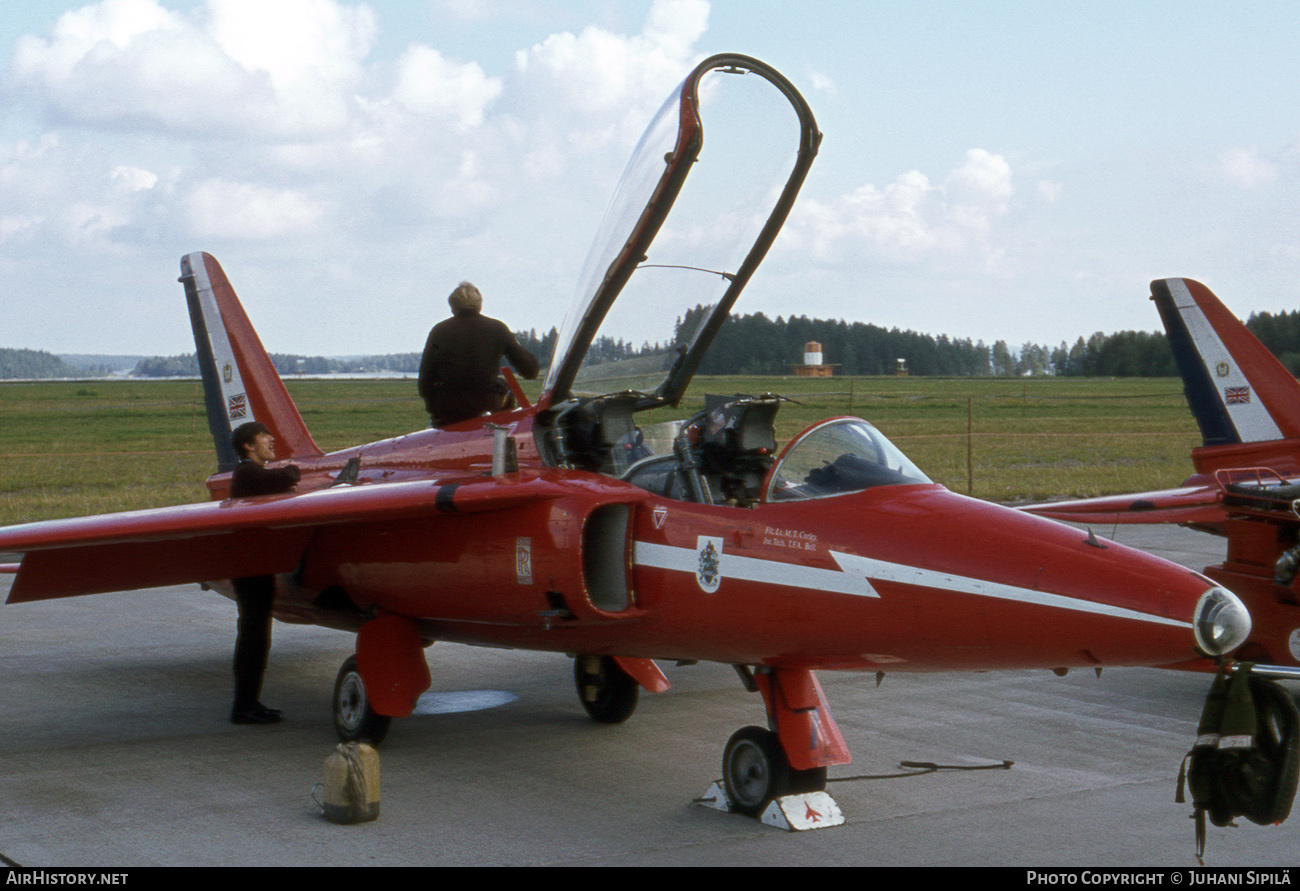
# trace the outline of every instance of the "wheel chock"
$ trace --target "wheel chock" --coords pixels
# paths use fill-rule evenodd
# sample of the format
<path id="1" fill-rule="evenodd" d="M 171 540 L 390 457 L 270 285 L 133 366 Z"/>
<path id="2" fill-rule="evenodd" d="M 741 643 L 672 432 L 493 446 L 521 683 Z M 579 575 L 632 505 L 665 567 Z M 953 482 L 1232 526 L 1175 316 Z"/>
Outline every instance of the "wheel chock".
<path id="1" fill-rule="evenodd" d="M 723 786 L 720 780 L 714 782 L 704 796 L 695 800 L 697 804 L 727 813 L 731 812 L 731 807 Z"/>
<path id="2" fill-rule="evenodd" d="M 805 831 L 841 825 L 845 822 L 843 815 L 834 799 L 825 790 L 783 796 L 771 801 L 760 817 L 762 823 L 790 831 Z"/>
<path id="3" fill-rule="evenodd" d="M 786 795 L 771 801 L 759 818 L 762 823 L 788 831 L 805 831 L 843 825 L 845 819 L 836 801 L 824 790 Z M 733 812 L 722 781 L 715 781 L 704 796 L 696 800 L 697 804 L 727 813 Z"/>

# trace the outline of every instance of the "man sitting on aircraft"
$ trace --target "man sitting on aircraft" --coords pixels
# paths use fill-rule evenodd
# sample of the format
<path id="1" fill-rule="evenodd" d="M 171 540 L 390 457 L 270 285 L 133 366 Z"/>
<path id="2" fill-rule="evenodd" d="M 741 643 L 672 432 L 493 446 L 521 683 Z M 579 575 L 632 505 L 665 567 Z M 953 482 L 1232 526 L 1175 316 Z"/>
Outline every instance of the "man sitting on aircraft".
<path id="1" fill-rule="evenodd" d="M 238 628 L 233 663 L 235 682 L 234 701 L 231 712 L 231 722 L 237 724 L 270 724 L 282 720 L 281 710 L 267 708 L 259 702 L 263 678 L 271 643 L 272 605 L 274 594 L 274 577 L 267 575 L 232 579 L 238 607 Z M 232 432 L 231 442 L 240 460 L 232 475 L 229 494 L 233 498 L 282 493 L 293 488 L 300 479 L 299 469 L 293 464 L 273 469 L 266 466 L 275 456 L 273 436 L 265 425 L 255 421 L 240 425 Z"/>
<path id="2" fill-rule="evenodd" d="M 524 378 L 535 379 L 539 372 L 539 361 L 521 345 L 503 322 L 481 315 L 482 295 L 472 283 L 462 282 L 447 299 L 454 315 L 434 326 L 427 339 L 421 362 L 418 388 L 434 425 L 439 427 L 505 408 L 510 394 L 497 375 L 503 355 Z"/>

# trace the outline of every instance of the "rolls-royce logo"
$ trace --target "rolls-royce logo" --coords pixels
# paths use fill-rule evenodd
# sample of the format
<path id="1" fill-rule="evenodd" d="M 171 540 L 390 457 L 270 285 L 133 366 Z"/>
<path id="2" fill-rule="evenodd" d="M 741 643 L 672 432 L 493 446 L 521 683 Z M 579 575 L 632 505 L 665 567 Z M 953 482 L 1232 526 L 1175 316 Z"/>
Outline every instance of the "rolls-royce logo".
<path id="1" fill-rule="evenodd" d="M 517 582 L 522 585 L 531 584 L 533 580 L 532 569 L 531 538 L 527 537 L 517 537 L 516 542 L 516 566 Z"/>

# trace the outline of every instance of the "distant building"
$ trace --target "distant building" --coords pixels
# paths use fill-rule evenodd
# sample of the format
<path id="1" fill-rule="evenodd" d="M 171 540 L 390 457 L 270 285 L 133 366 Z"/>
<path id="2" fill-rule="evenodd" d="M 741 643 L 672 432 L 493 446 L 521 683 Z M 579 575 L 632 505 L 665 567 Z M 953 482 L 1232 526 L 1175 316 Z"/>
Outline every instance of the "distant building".
<path id="1" fill-rule="evenodd" d="M 821 343 L 816 342 L 807 342 L 804 347 L 804 359 L 803 364 L 792 365 L 794 375 L 798 377 L 829 377 L 833 375 L 834 365 L 824 363 Z"/>

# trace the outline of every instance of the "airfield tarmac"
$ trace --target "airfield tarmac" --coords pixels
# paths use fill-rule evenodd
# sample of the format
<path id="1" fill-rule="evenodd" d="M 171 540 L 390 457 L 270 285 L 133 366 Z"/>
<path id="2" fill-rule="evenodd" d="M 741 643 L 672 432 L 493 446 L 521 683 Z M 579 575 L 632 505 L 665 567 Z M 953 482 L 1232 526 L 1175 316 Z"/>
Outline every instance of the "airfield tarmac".
<path id="1" fill-rule="evenodd" d="M 1174 802 L 1180 760 L 1192 743 L 1209 677 L 1146 669 L 1092 671 L 889 676 L 878 689 L 872 675 L 819 675 L 855 761 L 830 770 L 830 789 L 847 820 L 839 827 L 795 834 L 692 804 L 719 775 L 722 747 L 736 728 L 765 722 L 758 694 L 747 694 L 727 665 L 663 666 L 674 688 L 643 700 L 628 723 L 608 728 L 587 720 L 573 690 L 571 661 L 563 656 L 436 644 L 427 652 L 435 684 L 414 717 L 397 722 L 381 749 L 382 811 L 376 822 L 342 826 L 325 821 L 311 793 L 335 744 L 329 701 L 336 670 L 351 652 L 352 638 L 340 632 L 278 624 L 263 701 L 287 712 L 285 724 L 242 728 L 227 723 L 234 604 L 192 586 L 0 607 L 0 857 L 24 867 L 489 865 L 588 866 L 736 866 L 928 865 L 1196 867 L 1191 806 Z M 1300 862 L 1300 815 L 1279 827 L 1210 828 L 1205 863 L 1209 867 L 1293 866 Z M 1223 540 L 1175 528 L 1132 528 L 1113 536 L 1198 569 L 1222 559 Z M 899 777 L 901 760 L 986 766 L 1014 760 L 1011 769 L 931 772 Z M 0 596 L 6 596 L 11 577 L 0 575 Z"/>

